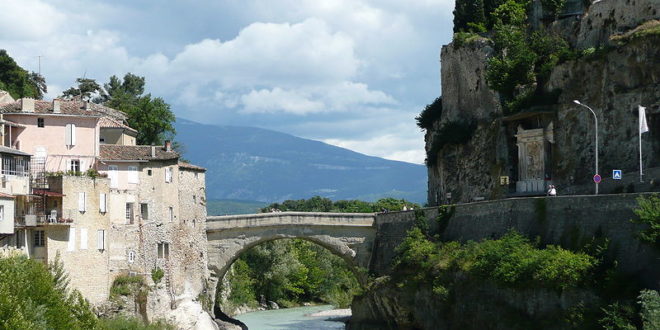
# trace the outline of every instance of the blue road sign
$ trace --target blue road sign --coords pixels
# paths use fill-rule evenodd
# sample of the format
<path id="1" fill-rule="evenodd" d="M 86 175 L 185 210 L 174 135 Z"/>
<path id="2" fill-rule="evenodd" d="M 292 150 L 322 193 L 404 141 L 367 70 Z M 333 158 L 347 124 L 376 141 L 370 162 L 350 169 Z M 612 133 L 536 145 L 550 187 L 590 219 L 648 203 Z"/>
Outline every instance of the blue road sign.
<path id="1" fill-rule="evenodd" d="M 622 178 L 622 170 L 613 170 L 612 174 L 612 178 L 615 180 L 621 180 Z"/>

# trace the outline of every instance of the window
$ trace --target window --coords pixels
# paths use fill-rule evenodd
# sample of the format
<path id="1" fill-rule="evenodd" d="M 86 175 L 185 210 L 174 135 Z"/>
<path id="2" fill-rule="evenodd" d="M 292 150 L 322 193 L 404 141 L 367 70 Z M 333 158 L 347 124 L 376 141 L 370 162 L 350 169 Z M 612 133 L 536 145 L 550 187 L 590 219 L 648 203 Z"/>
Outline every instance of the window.
<path id="1" fill-rule="evenodd" d="M 37 118 L 37 125 L 39 128 L 43 128 L 45 126 L 44 122 L 44 118 Z"/>
<path id="2" fill-rule="evenodd" d="M 38 230 L 34 231 L 34 246 L 37 247 L 44 247 L 45 245 L 45 232 L 42 230 Z"/>
<path id="3" fill-rule="evenodd" d="M 88 247 L 88 230 L 85 228 L 81 228 L 80 231 L 80 249 L 83 250 L 87 249 Z"/>
<path id="4" fill-rule="evenodd" d="M 168 183 L 172 182 L 172 168 L 170 167 L 166 167 L 165 170 L 165 182 Z"/>
<path id="5" fill-rule="evenodd" d="M 81 167 L 80 160 L 78 159 L 71 159 L 69 162 L 69 171 L 75 172 L 79 172 L 81 171 Z"/>
<path id="6" fill-rule="evenodd" d="M 146 203 L 141 203 L 140 205 L 140 209 L 141 217 L 143 220 L 147 220 L 148 218 L 148 204 Z"/>
<path id="7" fill-rule="evenodd" d="M 107 211 L 107 198 L 105 193 L 100 193 L 99 198 L 99 211 L 102 213 L 106 213 Z"/>
<path id="8" fill-rule="evenodd" d="M 97 249 L 100 250 L 104 250 L 105 236 L 105 230 L 97 230 Z"/>
<path id="9" fill-rule="evenodd" d="M 67 124 L 65 128 L 65 144 L 70 147 L 75 146 L 76 142 L 76 135 L 75 124 Z"/>
<path id="10" fill-rule="evenodd" d="M 108 176 L 110 180 L 110 188 L 118 188 L 118 166 L 116 165 L 109 165 L 108 168 Z"/>
<path id="11" fill-rule="evenodd" d="M 86 193 L 84 192 L 79 192 L 78 205 L 80 213 L 81 212 L 85 212 L 86 210 Z"/>
<path id="12" fill-rule="evenodd" d="M 129 263 L 134 263 L 135 259 L 135 252 L 133 251 L 129 251 L 127 257 L 128 264 Z"/>
<path id="13" fill-rule="evenodd" d="M 4 219 L 4 205 L 0 205 L 0 221 L 3 221 Z M 170 208 L 171 210 L 171 207 Z"/>
<path id="14" fill-rule="evenodd" d="M 136 166 L 128 166 L 128 183 L 136 184 L 139 183 L 138 171 L 138 167 Z"/>
<path id="15" fill-rule="evenodd" d="M 76 233 L 76 229 L 74 228 L 69 228 L 68 246 L 67 249 L 69 251 L 74 251 L 75 249 Z"/>
<path id="16" fill-rule="evenodd" d="M 169 258 L 169 243 L 158 243 L 158 258 L 170 259 Z"/>
<path id="17" fill-rule="evenodd" d="M 152 176 L 152 170 L 150 169 L 147 170 L 147 175 L 150 176 Z"/>
<path id="18" fill-rule="evenodd" d="M 126 207 L 125 216 L 128 224 L 133 224 L 134 222 L 133 203 L 126 203 Z"/>
<path id="19" fill-rule="evenodd" d="M 174 214 L 173 207 L 170 206 L 168 209 L 169 211 L 169 222 L 173 222 L 174 220 Z"/>
<path id="20" fill-rule="evenodd" d="M 196 204 L 197 202 L 197 200 L 196 195 L 194 195 L 192 196 L 193 200 L 193 204 Z"/>

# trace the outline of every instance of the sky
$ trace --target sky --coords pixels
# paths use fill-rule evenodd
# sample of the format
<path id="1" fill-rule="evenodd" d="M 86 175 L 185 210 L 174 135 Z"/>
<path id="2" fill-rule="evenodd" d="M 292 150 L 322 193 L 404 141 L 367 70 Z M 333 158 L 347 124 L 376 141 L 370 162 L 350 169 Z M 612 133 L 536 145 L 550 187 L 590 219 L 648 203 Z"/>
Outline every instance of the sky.
<path id="1" fill-rule="evenodd" d="M 221 125 L 256 126 L 328 143 L 373 156 L 422 164 L 425 158 L 423 132 L 416 126 L 414 117 L 440 94 L 440 48 L 451 40 L 453 0 L 125 0 L 103 1 L 79 0 L 0 0 L 0 49 L 4 49 L 26 70 L 36 72 L 40 69 L 48 84 L 46 99 L 51 99 L 75 84 L 75 79 L 84 76 L 106 84 L 112 74 L 121 77 L 128 72 L 146 77 L 147 92 L 162 98 L 171 105 L 175 116 L 203 123 Z"/>

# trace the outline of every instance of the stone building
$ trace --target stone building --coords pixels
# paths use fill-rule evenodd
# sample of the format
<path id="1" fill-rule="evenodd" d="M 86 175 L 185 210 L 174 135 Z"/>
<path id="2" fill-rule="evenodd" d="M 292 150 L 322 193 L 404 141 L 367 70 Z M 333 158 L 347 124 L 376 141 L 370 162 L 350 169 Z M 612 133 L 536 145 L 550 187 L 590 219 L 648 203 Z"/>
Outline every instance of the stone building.
<path id="1" fill-rule="evenodd" d="M 157 289 L 150 291 L 147 316 L 151 318 L 167 317 L 180 301 L 193 301 L 204 291 L 207 276 L 206 263 L 206 244 L 205 169 L 179 161 L 179 155 L 168 142 L 163 146 L 136 146 L 137 131 L 128 126 L 123 113 L 103 106 L 77 101 L 40 101 L 21 99 L 0 104 L 0 110 L 5 146 L 0 148 L 4 166 L 3 172 L 12 170 L 22 174 L 22 184 L 4 180 L 0 195 L 0 236 L 0 244 L 21 247 L 28 256 L 46 263 L 59 258 L 68 272 L 72 287 L 78 289 L 95 306 L 108 301 L 112 284 L 117 275 L 141 275 Z M 161 284 L 152 283 L 151 272 L 160 268 L 165 274 Z M 2 218 L 2 209 L 13 219 L 11 225 Z M 12 208 L 15 199 L 16 213 Z"/>

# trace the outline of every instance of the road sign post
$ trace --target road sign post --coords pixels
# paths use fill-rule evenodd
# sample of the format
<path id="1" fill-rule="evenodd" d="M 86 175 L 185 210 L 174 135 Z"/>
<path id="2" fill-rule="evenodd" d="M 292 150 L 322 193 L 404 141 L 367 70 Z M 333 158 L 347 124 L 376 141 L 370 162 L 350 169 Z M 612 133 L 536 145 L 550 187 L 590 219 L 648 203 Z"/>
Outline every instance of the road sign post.
<path id="1" fill-rule="evenodd" d="M 596 174 L 595 176 L 594 174 L 593 181 L 597 184 L 598 184 L 602 181 L 602 177 L 598 174 Z"/>
<path id="2" fill-rule="evenodd" d="M 612 174 L 612 178 L 615 180 L 621 180 L 622 178 L 622 170 L 613 170 Z"/>

